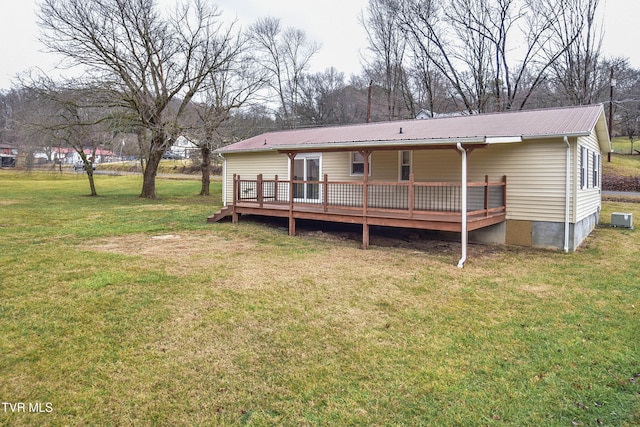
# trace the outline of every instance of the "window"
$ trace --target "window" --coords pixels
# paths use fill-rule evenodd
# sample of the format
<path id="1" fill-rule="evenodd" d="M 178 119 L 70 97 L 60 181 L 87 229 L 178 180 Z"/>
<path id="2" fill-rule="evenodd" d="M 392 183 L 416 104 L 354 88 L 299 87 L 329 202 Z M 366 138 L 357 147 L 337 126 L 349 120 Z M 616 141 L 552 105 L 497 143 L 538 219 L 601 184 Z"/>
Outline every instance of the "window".
<path id="1" fill-rule="evenodd" d="M 410 179 L 411 169 L 412 151 L 400 151 L 400 181 L 407 181 Z"/>
<path id="2" fill-rule="evenodd" d="M 350 175 L 364 175 L 364 158 L 362 154 L 358 152 L 351 152 L 351 166 Z M 371 164 L 370 160 L 371 156 L 369 156 L 369 176 L 371 173 Z"/>
<path id="3" fill-rule="evenodd" d="M 594 152 L 593 155 L 593 176 L 592 180 L 593 184 L 593 187 L 597 188 L 601 184 L 599 183 L 600 165 L 600 156 L 599 154 Z"/>
<path id="4" fill-rule="evenodd" d="M 588 183 L 587 184 L 588 177 L 587 172 L 588 162 L 587 149 L 581 145 L 580 150 L 580 188 L 583 189 L 587 187 Z"/>

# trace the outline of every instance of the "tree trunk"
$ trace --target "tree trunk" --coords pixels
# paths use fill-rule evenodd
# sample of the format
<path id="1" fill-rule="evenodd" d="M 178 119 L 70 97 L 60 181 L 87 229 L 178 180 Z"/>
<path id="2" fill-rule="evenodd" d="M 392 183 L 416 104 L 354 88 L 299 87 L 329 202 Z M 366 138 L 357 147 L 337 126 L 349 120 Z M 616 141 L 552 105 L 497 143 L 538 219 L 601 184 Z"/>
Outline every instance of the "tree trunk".
<path id="1" fill-rule="evenodd" d="M 86 171 L 89 182 L 90 188 L 90 192 L 91 192 L 90 196 L 97 196 L 97 193 L 95 185 L 92 167 L 92 162 L 91 164 L 90 162 L 89 167 Z"/>
<path id="2" fill-rule="evenodd" d="M 146 166 L 143 172 L 143 182 L 142 191 L 140 195 L 141 198 L 146 198 L 153 199 L 157 198 L 155 181 L 159 165 L 165 150 L 165 133 L 161 131 L 153 133 L 149 150 L 149 155 Z"/>
<path id="3" fill-rule="evenodd" d="M 143 180 L 142 191 L 139 197 L 144 198 L 155 199 L 157 198 L 155 181 L 160 161 L 162 157 L 163 151 L 159 149 L 151 150 L 143 175 Z"/>
<path id="4" fill-rule="evenodd" d="M 207 145 L 201 146 L 202 161 L 201 168 L 202 176 L 201 180 L 202 184 L 201 189 L 200 196 L 210 196 L 210 183 L 211 161 L 211 148 Z"/>

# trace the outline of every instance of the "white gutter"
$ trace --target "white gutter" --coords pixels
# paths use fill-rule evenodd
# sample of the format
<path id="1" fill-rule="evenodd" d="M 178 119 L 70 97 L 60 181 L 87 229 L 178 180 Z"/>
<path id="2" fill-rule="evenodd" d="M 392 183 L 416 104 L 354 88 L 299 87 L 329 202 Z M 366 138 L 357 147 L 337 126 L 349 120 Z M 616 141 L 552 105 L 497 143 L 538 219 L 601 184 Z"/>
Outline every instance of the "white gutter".
<path id="1" fill-rule="evenodd" d="M 461 186 L 461 224 L 462 228 L 461 232 L 462 254 L 457 266 L 459 268 L 463 268 L 467 257 L 467 241 L 468 237 L 467 232 L 467 152 L 460 143 L 457 143 L 456 148 L 461 153 L 462 159 Z"/>
<path id="2" fill-rule="evenodd" d="M 383 149 L 395 149 L 399 147 L 415 146 L 416 147 L 436 147 L 447 148 L 459 143 L 470 145 L 486 145 L 486 141 L 484 137 L 471 137 L 469 138 L 453 138 L 419 139 L 388 140 L 366 141 L 355 141 L 333 142 L 268 145 L 243 149 L 231 150 L 223 149 L 218 153 L 238 153 L 261 152 L 278 151 L 283 152 L 292 151 L 298 152 L 347 151 L 357 151 L 362 148 Z"/>
<path id="3" fill-rule="evenodd" d="M 564 236 L 564 253 L 569 252 L 569 235 L 570 213 L 570 195 L 571 185 L 570 178 L 571 166 L 570 155 L 571 153 L 569 141 L 567 136 L 564 136 L 564 141 L 567 145 L 566 154 L 566 171 L 565 194 L 565 213 Z"/>
<path id="4" fill-rule="evenodd" d="M 573 133 L 553 134 L 547 134 L 527 135 L 523 135 L 522 138 L 524 140 L 549 139 L 555 139 L 561 137 L 578 137 L 589 136 L 592 134 L 589 132 L 571 132 Z"/>

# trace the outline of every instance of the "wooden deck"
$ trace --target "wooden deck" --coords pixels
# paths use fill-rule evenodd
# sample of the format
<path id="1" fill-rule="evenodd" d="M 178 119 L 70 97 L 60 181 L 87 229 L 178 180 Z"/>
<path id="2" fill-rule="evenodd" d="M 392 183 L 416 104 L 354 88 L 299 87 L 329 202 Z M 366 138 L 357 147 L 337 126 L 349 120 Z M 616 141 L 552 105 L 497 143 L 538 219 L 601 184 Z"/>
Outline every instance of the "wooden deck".
<path id="1" fill-rule="evenodd" d="M 360 210 L 332 207 L 327 211 L 320 207 L 312 205 L 296 205 L 292 212 L 287 205 L 264 203 L 262 207 L 252 203 L 238 202 L 231 213 L 235 215 L 245 214 L 278 217 L 291 217 L 295 219 L 301 219 L 380 226 L 411 228 L 443 231 L 462 232 L 462 215 L 458 213 L 426 212 L 414 213 L 410 216 L 408 212 L 373 209 L 368 209 L 366 215 Z M 469 231 L 499 223 L 505 220 L 506 212 L 502 211 L 480 212 L 468 213 L 467 222 Z"/>
<path id="2" fill-rule="evenodd" d="M 232 215 L 233 221 L 237 222 L 240 215 L 254 215 L 289 218 L 289 235 L 295 235 L 295 225 L 297 219 L 359 224 L 363 225 L 363 247 L 367 248 L 369 241 L 369 226 L 383 226 L 455 232 L 463 232 L 460 190 L 460 183 L 424 182 L 414 182 L 413 177 L 407 182 L 363 183 L 355 182 L 330 182 L 325 174 L 324 181 L 284 181 L 277 178 L 266 180 L 260 175 L 255 179 L 246 180 L 234 176 L 234 203 L 208 218 L 208 222 L 215 222 L 227 215 Z M 487 176 L 484 182 L 468 182 L 467 187 L 474 190 L 468 196 L 466 230 L 471 231 L 503 222 L 506 218 L 506 176 L 496 182 L 490 182 Z M 299 198 L 303 194 L 312 196 L 312 200 Z"/>

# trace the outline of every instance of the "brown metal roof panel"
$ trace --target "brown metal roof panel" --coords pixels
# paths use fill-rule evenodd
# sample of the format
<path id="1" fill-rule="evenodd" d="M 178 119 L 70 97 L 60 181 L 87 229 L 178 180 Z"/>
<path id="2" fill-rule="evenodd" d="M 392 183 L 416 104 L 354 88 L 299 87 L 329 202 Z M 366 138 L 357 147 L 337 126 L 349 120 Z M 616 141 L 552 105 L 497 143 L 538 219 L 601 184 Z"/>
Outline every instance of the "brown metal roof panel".
<path id="1" fill-rule="evenodd" d="M 239 142 L 223 148 L 218 151 L 254 151 L 276 149 L 280 146 L 305 146 L 319 144 L 341 144 L 353 142 L 372 142 L 417 141 L 521 136 L 526 137 L 541 137 L 586 134 L 590 133 L 603 111 L 601 104 L 584 106 L 550 109 L 474 115 L 417 120 L 409 120 L 317 128 L 300 129 L 266 133 Z"/>

